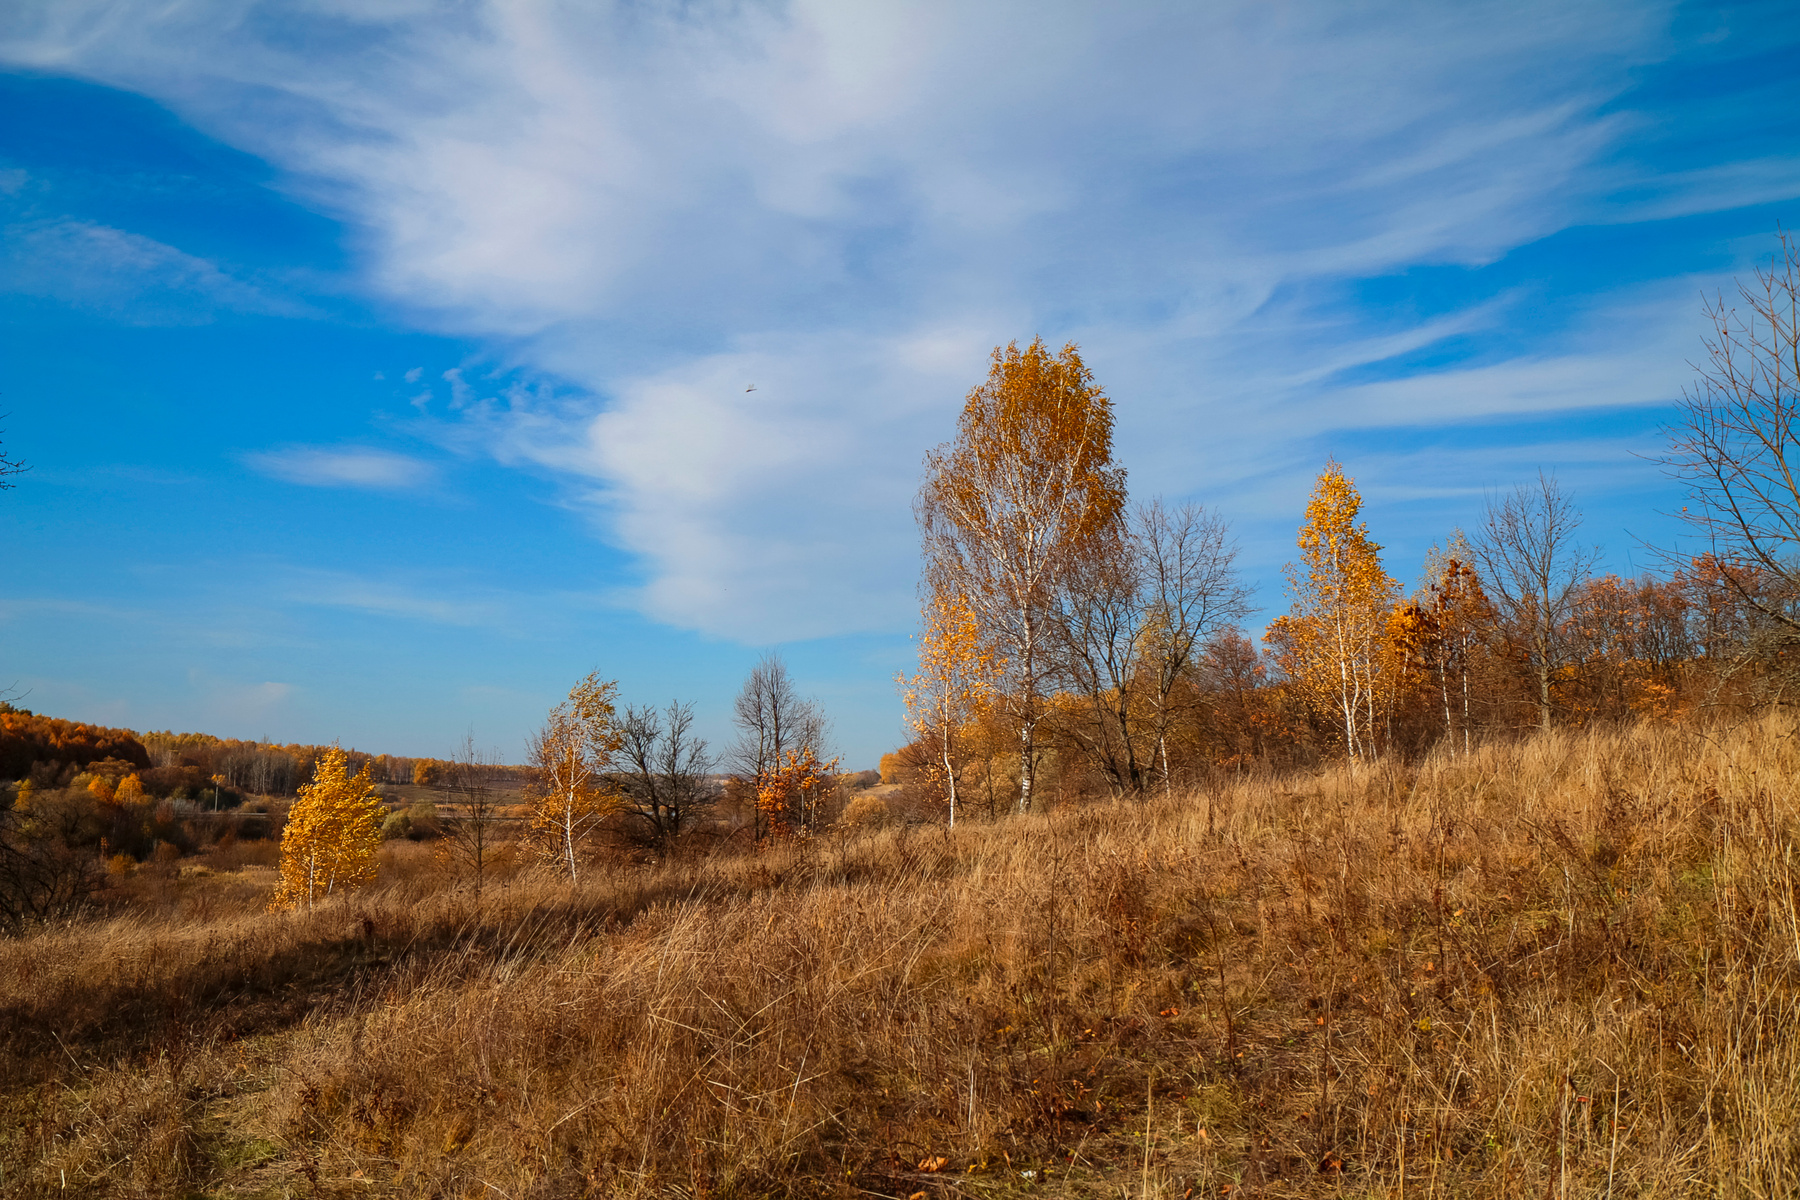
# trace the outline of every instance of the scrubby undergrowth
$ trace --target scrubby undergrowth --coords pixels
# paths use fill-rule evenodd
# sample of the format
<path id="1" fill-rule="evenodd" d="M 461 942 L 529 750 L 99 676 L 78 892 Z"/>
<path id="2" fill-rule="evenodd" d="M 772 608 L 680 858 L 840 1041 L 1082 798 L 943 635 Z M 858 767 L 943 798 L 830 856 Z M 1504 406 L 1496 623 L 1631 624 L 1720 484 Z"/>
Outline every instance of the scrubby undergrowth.
<path id="1" fill-rule="evenodd" d="M 1224 783 L 1209 792 L 944 829 L 888 829 L 757 855 L 597 869 L 577 888 L 526 871 L 488 888 L 480 908 L 412 844 L 391 844 L 385 883 L 309 914 L 264 914 L 259 866 L 174 880 L 138 913 L 0 944 L 0 1194 L 117 1196 L 814 1196 L 1790 1195 L 1800 1191 L 1800 1036 L 1794 739 L 1775 721 L 1707 734 L 1666 726 L 1548 736 L 1423 763 Z"/>

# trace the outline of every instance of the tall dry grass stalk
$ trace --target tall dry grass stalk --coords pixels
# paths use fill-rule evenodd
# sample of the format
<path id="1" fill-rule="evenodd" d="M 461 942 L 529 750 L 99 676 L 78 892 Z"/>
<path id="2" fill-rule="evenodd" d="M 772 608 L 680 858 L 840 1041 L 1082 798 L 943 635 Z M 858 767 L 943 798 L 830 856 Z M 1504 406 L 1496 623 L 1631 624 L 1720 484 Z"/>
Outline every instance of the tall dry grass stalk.
<path id="1" fill-rule="evenodd" d="M 390 870 L 387 884 L 314 914 L 275 916 L 219 901 L 207 916 L 115 918 L 0 944 L 0 1193 L 171 1195 L 623 1196 L 928 1195 L 1786 1196 L 1800 1193 L 1800 901 L 1793 791 L 1800 750 L 1787 723 L 1773 718 L 1726 731 L 1654 727 L 1546 735 L 1418 764 L 1224 783 L 1210 793 L 979 824 L 858 834 L 764 854 L 601 872 L 578 888 L 529 872 L 488 890 L 479 909 L 431 872 Z"/>

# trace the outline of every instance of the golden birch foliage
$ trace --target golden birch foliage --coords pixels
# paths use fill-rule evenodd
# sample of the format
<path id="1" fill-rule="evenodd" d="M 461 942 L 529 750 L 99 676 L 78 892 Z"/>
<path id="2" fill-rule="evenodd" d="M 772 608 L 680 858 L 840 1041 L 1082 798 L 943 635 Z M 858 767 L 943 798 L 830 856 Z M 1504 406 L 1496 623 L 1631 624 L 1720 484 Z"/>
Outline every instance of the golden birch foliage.
<path id="1" fill-rule="evenodd" d="M 616 722 L 616 681 L 600 680 L 596 671 L 574 685 L 567 699 L 553 708 L 530 746 L 535 777 L 529 832 L 543 857 L 567 872 L 572 883 L 578 876 L 581 843 L 589 829 L 618 805 L 618 795 L 604 779 L 624 741 Z"/>
<path id="2" fill-rule="evenodd" d="M 1118 521 L 1125 503 L 1125 472 L 1111 464 L 1112 405 L 1072 344 L 1053 354 L 1040 338 L 1021 351 L 1016 343 L 994 350 L 988 379 L 970 392 L 959 420 L 957 439 L 926 455 L 926 477 L 915 504 L 924 542 L 926 589 L 959 598 L 974 615 L 985 643 L 1003 650 L 1009 679 L 999 697 L 1020 728 L 1021 809 L 1029 807 L 1034 760 L 1033 733 L 1041 715 L 1041 688 L 1048 608 L 1056 587 L 1090 541 Z"/>
<path id="3" fill-rule="evenodd" d="M 366 884 L 375 878 L 381 823 L 386 811 L 376 797 L 367 764 L 352 777 L 345 751 L 333 746 L 316 762 L 313 782 L 302 786 L 289 812 L 280 847 L 281 883 L 271 903 L 272 908 L 308 907 L 335 892 Z"/>
<path id="4" fill-rule="evenodd" d="M 837 758 L 821 761 L 808 743 L 798 751 L 787 751 L 778 765 L 765 773 L 758 786 L 757 805 L 765 819 L 771 838 L 778 841 L 809 834 L 816 825 L 818 806 L 830 784 L 839 763 Z"/>
<path id="5" fill-rule="evenodd" d="M 1266 639 L 1279 650 L 1282 667 L 1312 705 L 1331 714 L 1353 760 L 1376 753 L 1378 724 L 1399 683 L 1399 658 L 1389 638 L 1389 619 L 1399 588 L 1380 563 L 1379 546 L 1368 537 L 1366 524 L 1358 524 L 1361 495 L 1334 459 L 1321 474 L 1312 493 L 1297 539 L 1302 561 L 1286 568 L 1291 611 L 1273 622 Z"/>
<path id="6" fill-rule="evenodd" d="M 970 606 L 961 600 L 935 591 L 924 604 L 919 642 L 920 671 L 909 679 L 900 677 L 908 723 L 915 733 L 933 747 L 932 781 L 943 785 L 948 799 L 950 824 L 954 826 L 957 802 L 956 787 L 961 755 L 957 741 L 960 727 L 984 715 L 994 700 L 997 660 L 982 640 L 980 624 Z"/>

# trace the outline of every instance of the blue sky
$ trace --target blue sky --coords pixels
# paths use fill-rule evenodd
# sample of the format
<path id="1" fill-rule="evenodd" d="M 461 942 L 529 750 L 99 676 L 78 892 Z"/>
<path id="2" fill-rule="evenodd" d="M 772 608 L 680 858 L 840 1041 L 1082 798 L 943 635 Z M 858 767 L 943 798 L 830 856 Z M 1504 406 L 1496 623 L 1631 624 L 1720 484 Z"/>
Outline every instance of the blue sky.
<path id="1" fill-rule="evenodd" d="M 909 667 L 916 554 L 909 506 L 924 451 L 945 438 L 995 343 L 1076 340 L 1117 405 L 1116 449 L 1136 495 L 1199 500 L 1231 519 L 1268 619 L 1309 486 L 1329 454 L 1357 479 L 1392 573 L 1411 581 L 1429 544 L 1478 521 L 1486 496 L 1547 468 L 1572 488 L 1615 569 L 1642 568 L 1681 497 L 1648 461 L 1701 348 L 1701 297 L 1746 274 L 1800 216 L 1800 11 L 1788 4 L 1129 4 L 182 2 L 21 1 L 0 13 L 0 401 L 5 449 L 34 467 L 0 502 L 0 672 L 39 711 L 112 723 L 442 755 L 468 731 L 509 758 L 569 683 L 596 667 L 633 703 L 693 700 L 714 743 L 728 740 L 728 701 L 759 654 L 776 648 L 831 714 L 849 766 L 867 766 L 902 737 L 893 674 Z"/>

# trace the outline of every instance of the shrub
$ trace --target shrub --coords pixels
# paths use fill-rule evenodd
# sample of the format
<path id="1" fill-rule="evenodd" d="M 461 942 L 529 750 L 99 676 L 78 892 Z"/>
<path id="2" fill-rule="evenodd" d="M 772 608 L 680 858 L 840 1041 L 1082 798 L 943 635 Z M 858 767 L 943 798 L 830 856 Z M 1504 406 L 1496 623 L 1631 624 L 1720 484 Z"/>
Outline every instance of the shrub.
<path id="1" fill-rule="evenodd" d="M 409 840 L 418 841 L 434 839 L 441 836 L 442 830 L 436 805 L 430 802 L 414 803 L 407 812 L 408 824 L 405 835 Z"/>
<path id="2" fill-rule="evenodd" d="M 854 797 L 843 811 L 840 821 L 844 826 L 860 829 L 877 829 L 886 825 L 892 817 L 886 803 L 881 797 L 869 794 Z"/>

